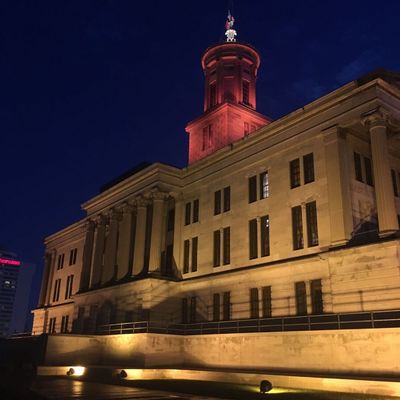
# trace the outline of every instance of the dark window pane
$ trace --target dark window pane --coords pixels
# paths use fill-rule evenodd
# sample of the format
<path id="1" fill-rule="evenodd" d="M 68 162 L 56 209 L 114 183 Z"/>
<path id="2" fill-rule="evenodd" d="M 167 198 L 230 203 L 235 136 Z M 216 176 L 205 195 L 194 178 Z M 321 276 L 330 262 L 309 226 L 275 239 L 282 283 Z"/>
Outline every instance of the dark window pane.
<path id="1" fill-rule="evenodd" d="M 318 245 L 318 235 L 317 218 L 316 201 L 312 201 L 314 202 L 306 203 L 306 211 L 307 229 L 307 233 L 308 247 L 314 246 Z"/>
<path id="2" fill-rule="evenodd" d="M 364 161 L 366 178 L 366 183 L 371 186 L 373 186 L 373 182 L 372 167 L 370 158 L 364 157 Z"/>
<path id="3" fill-rule="evenodd" d="M 181 308 L 181 322 L 184 324 L 188 323 L 188 302 L 186 298 L 184 298 L 182 299 Z"/>
<path id="4" fill-rule="evenodd" d="M 166 269 L 166 275 L 168 276 L 172 274 L 173 266 L 173 245 L 171 244 L 167 246 L 166 251 L 165 265 Z"/>
<path id="5" fill-rule="evenodd" d="M 189 240 L 185 240 L 184 243 L 184 260 L 183 273 L 188 273 L 189 271 L 189 258 L 190 248 L 190 244 Z"/>
<path id="6" fill-rule="evenodd" d="M 219 190 L 215 192 L 214 197 L 214 215 L 217 215 L 221 213 L 221 191 Z"/>
<path id="7" fill-rule="evenodd" d="M 248 182 L 249 188 L 248 186 L 249 192 L 249 203 L 255 202 L 257 199 L 257 177 L 255 176 L 253 176 L 249 178 Z"/>
<path id="8" fill-rule="evenodd" d="M 271 286 L 267 286 L 262 288 L 262 296 L 263 312 L 263 316 L 264 318 L 268 318 L 272 316 L 272 310 L 271 291 Z"/>
<path id="9" fill-rule="evenodd" d="M 215 321 L 219 321 L 220 319 L 220 295 L 217 293 L 216 292 L 213 296 L 213 320 Z"/>
<path id="10" fill-rule="evenodd" d="M 221 243 L 220 230 L 216 230 L 218 231 L 214 231 L 213 236 L 213 266 L 215 267 L 220 266 L 220 251 Z"/>
<path id="11" fill-rule="evenodd" d="M 261 217 L 261 257 L 267 256 L 270 255 L 270 248 L 269 241 L 270 243 L 269 234 L 269 216 L 265 216 Z"/>
<path id="12" fill-rule="evenodd" d="M 197 270 L 197 262 L 198 244 L 198 239 L 199 238 L 195 237 L 193 238 L 192 239 L 192 272 L 198 271 Z"/>
<path id="13" fill-rule="evenodd" d="M 230 296 L 230 292 L 224 292 L 223 295 L 223 320 L 230 320 L 231 310 Z"/>
<path id="14" fill-rule="evenodd" d="M 230 197 L 231 195 L 230 186 L 224 188 L 224 206 L 223 211 L 225 212 L 230 210 Z"/>
<path id="15" fill-rule="evenodd" d="M 355 172 L 356 180 L 363 182 L 362 174 L 361 157 L 359 153 L 354 152 L 354 158 Z"/>
<path id="16" fill-rule="evenodd" d="M 295 159 L 290 162 L 290 182 L 291 188 L 294 188 L 300 186 L 300 163 L 299 159 Z"/>
<path id="17" fill-rule="evenodd" d="M 259 318 L 259 303 L 258 288 L 251 288 L 250 291 L 250 318 Z"/>
<path id="18" fill-rule="evenodd" d="M 190 323 L 195 323 L 196 321 L 196 305 L 197 301 L 195 296 L 190 298 Z"/>
<path id="19" fill-rule="evenodd" d="M 314 181 L 314 166 L 313 153 L 311 153 L 304 156 L 303 157 L 304 178 L 304 184 L 309 183 Z"/>
<path id="20" fill-rule="evenodd" d="M 243 103 L 247 105 L 249 104 L 249 82 L 244 80 L 242 83 L 243 97 Z"/>
<path id="21" fill-rule="evenodd" d="M 257 237 L 257 221 L 258 220 L 254 219 L 249 221 L 249 259 L 253 259 L 257 258 L 258 254 Z"/>
<path id="22" fill-rule="evenodd" d="M 319 279 L 317 280 L 312 280 L 311 283 L 311 293 L 312 309 L 312 313 L 315 314 L 322 314 L 323 312 L 323 304 L 322 287 L 321 280 Z"/>
<path id="23" fill-rule="evenodd" d="M 210 107 L 212 107 L 216 105 L 217 104 L 216 93 L 216 84 L 215 82 L 211 84 L 209 88 L 210 92 Z"/>
<path id="24" fill-rule="evenodd" d="M 391 168 L 391 173 L 393 188 L 394 194 L 397 198 L 398 194 L 398 188 L 397 184 L 396 175 L 395 171 L 392 169 Z"/>
<path id="25" fill-rule="evenodd" d="M 297 206 L 292 208 L 292 223 L 293 245 L 293 249 L 295 250 L 304 248 L 303 239 L 302 214 L 301 206 Z"/>
<path id="26" fill-rule="evenodd" d="M 230 263 L 230 227 L 227 227 L 223 229 L 223 264 L 225 265 Z"/>
<path id="27" fill-rule="evenodd" d="M 307 306 L 306 291 L 306 287 L 305 282 L 296 282 L 295 284 L 296 300 L 296 309 L 297 315 L 306 315 L 307 313 Z"/>
<path id="28" fill-rule="evenodd" d="M 173 231 L 174 227 L 175 213 L 175 209 L 170 209 L 168 212 L 167 230 L 168 232 Z"/>
<path id="29" fill-rule="evenodd" d="M 197 198 L 193 203 L 193 223 L 198 222 L 199 220 L 199 201 Z"/>
<path id="30" fill-rule="evenodd" d="M 189 202 L 190 203 L 186 203 L 185 210 L 185 225 L 189 225 L 190 224 L 191 216 L 191 203 Z"/>
<path id="31" fill-rule="evenodd" d="M 261 173 L 259 177 L 260 177 L 260 199 L 264 199 L 269 197 L 269 178 L 268 171 Z"/>

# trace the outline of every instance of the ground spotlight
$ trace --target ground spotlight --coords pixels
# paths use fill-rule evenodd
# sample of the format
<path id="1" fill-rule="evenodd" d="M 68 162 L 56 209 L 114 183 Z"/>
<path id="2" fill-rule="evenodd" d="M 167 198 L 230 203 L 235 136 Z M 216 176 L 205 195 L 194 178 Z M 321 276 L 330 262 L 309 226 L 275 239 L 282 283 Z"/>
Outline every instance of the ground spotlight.
<path id="1" fill-rule="evenodd" d="M 66 376 L 81 376 L 83 375 L 85 371 L 85 367 L 75 366 L 77 367 L 73 367 L 69 368 L 69 369 L 66 374 L 68 375 Z"/>
<path id="2" fill-rule="evenodd" d="M 126 371 L 125 370 L 121 370 L 118 375 L 118 376 L 120 379 L 124 379 L 128 377 L 128 375 Z"/>
<path id="3" fill-rule="evenodd" d="M 260 383 L 260 393 L 264 393 L 262 394 L 269 392 L 272 388 L 272 383 L 270 381 L 266 380 L 262 380 Z"/>

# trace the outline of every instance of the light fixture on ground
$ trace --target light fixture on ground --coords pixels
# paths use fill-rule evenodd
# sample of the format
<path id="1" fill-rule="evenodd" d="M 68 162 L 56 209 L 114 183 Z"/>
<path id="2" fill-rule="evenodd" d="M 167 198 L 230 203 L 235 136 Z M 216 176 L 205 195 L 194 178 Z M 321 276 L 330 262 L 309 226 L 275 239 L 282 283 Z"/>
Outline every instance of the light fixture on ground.
<path id="1" fill-rule="evenodd" d="M 77 366 L 69 368 L 66 374 L 68 375 L 66 376 L 81 376 L 83 375 L 85 371 L 85 367 Z"/>
<path id="2" fill-rule="evenodd" d="M 269 392 L 272 388 L 272 383 L 270 381 L 266 380 L 262 380 L 260 383 L 260 393 L 265 393 Z"/>

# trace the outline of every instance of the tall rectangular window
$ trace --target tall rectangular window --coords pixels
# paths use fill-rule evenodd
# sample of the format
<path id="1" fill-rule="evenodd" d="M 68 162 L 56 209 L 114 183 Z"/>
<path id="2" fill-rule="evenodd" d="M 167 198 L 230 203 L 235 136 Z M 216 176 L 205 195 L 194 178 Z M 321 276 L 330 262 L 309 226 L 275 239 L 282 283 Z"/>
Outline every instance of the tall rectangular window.
<path id="1" fill-rule="evenodd" d="M 249 257 L 250 259 L 254 259 L 258 257 L 257 235 L 257 221 L 258 220 L 254 219 L 249 221 Z"/>
<path id="2" fill-rule="evenodd" d="M 197 199 L 196 198 L 193 202 L 193 217 L 192 222 L 194 223 L 199 221 L 199 200 Z"/>
<path id="3" fill-rule="evenodd" d="M 65 295 L 65 299 L 67 299 L 71 298 L 72 295 L 73 281 L 74 276 L 73 275 L 69 275 L 67 278 L 67 281 Z"/>
<path id="4" fill-rule="evenodd" d="M 322 314 L 323 312 L 323 303 L 322 288 L 321 279 L 316 279 L 318 280 L 312 280 L 311 283 L 311 293 L 312 313 L 315 314 Z"/>
<path id="5" fill-rule="evenodd" d="M 248 183 L 248 187 L 249 203 L 255 202 L 257 199 L 257 176 L 253 176 L 249 178 Z"/>
<path id="6" fill-rule="evenodd" d="M 304 247 L 303 236 L 302 215 L 302 213 L 301 206 L 297 206 L 292 208 L 292 224 L 293 244 L 293 248 L 294 250 L 301 249 Z"/>
<path id="7" fill-rule="evenodd" d="M 398 196 L 398 188 L 397 184 L 396 175 L 395 171 L 392 168 L 391 171 L 391 175 L 393 188 L 394 194 L 397 198 Z"/>
<path id="8" fill-rule="evenodd" d="M 49 319 L 49 326 L 48 333 L 51 334 L 56 332 L 56 327 L 55 329 L 56 323 L 56 318 L 54 317 Z"/>
<path id="9" fill-rule="evenodd" d="M 226 265 L 230 263 L 230 227 L 227 227 L 223 229 L 223 264 Z"/>
<path id="10" fill-rule="evenodd" d="M 295 285 L 296 306 L 296 309 L 297 315 L 306 315 L 307 313 L 307 304 L 306 291 L 306 287 L 305 282 L 301 281 L 302 282 L 296 282 Z"/>
<path id="11" fill-rule="evenodd" d="M 182 298 L 181 309 L 181 322 L 184 324 L 188 323 L 188 302 L 187 298 Z"/>
<path id="12" fill-rule="evenodd" d="M 259 318 L 259 301 L 258 288 L 250 288 L 250 318 Z"/>
<path id="13" fill-rule="evenodd" d="M 295 188 L 299 186 L 300 186 L 300 163 L 299 159 L 295 159 L 290 162 L 290 182 L 291 188 Z"/>
<path id="14" fill-rule="evenodd" d="M 197 271 L 197 267 L 198 259 L 197 261 L 198 251 L 198 237 L 194 237 L 193 239 L 192 237 L 192 262 L 191 271 L 193 272 Z"/>
<path id="15" fill-rule="evenodd" d="M 267 286 L 262 288 L 262 314 L 264 318 L 267 318 L 272 317 L 272 309 L 271 290 L 271 286 Z"/>
<path id="16" fill-rule="evenodd" d="M 209 89 L 210 97 L 210 107 L 212 107 L 216 105 L 217 104 L 216 87 L 216 83 L 214 82 L 210 85 Z"/>
<path id="17" fill-rule="evenodd" d="M 365 175 L 366 179 L 366 183 L 371 186 L 373 186 L 373 178 L 371 161 L 368 157 L 364 157 Z"/>
<path id="18" fill-rule="evenodd" d="M 61 283 L 61 279 L 56 279 L 55 282 L 53 294 L 53 302 L 57 301 L 59 300 L 59 296 Z"/>
<path id="19" fill-rule="evenodd" d="M 221 239 L 220 230 L 216 230 L 218 231 L 214 231 L 213 236 L 213 266 L 215 267 L 220 266 L 220 257 Z"/>
<path id="20" fill-rule="evenodd" d="M 260 226 L 261 224 L 261 257 L 269 256 L 270 254 L 270 244 L 269 223 L 269 215 L 261 217 Z"/>
<path id="21" fill-rule="evenodd" d="M 214 193 L 214 215 L 217 215 L 221 213 L 221 190 L 219 190 Z"/>
<path id="22" fill-rule="evenodd" d="M 61 327 L 61 333 L 67 333 L 68 331 L 69 316 L 67 314 L 66 316 L 62 316 Z"/>
<path id="23" fill-rule="evenodd" d="M 354 152 L 354 160 L 355 172 L 356 180 L 363 182 L 362 172 L 361 157 L 359 153 Z"/>
<path id="24" fill-rule="evenodd" d="M 312 202 L 306 203 L 306 211 L 307 229 L 307 233 L 308 247 L 317 246 L 318 244 L 318 236 L 317 217 L 316 202 L 314 201 Z"/>
<path id="25" fill-rule="evenodd" d="M 57 270 L 62 269 L 64 265 L 64 259 L 65 255 L 64 254 L 60 254 L 58 257 L 57 268 Z"/>
<path id="26" fill-rule="evenodd" d="M 225 187 L 223 191 L 224 195 L 223 204 L 223 211 L 226 212 L 230 210 L 231 202 L 231 191 L 230 186 L 226 187 Z"/>
<path id="27" fill-rule="evenodd" d="M 243 80 L 242 83 L 243 98 L 243 102 L 244 104 L 249 105 L 249 82 L 245 80 Z"/>
<path id="28" fill-rule="evenodd" d="M 264 199 L 269 197 L 269 178 L 268 171 L 265 171 L 259 175 L 260 187 L 260 199 Z"/>
<path id="29" fill-rule="evenodd" d="M 184 243 L 184 252 L 183 273 L 188 273 L 189 271 L 189 265 L 190 247 L 190 242 L 189 240 L 185 240 Z"/>
<path id="30" fill-rule="evenodd" d="M 306 154 L 308 155 L 303 156 L 303 160 L 304 178 L 304 183 L 306 184 L 314 181 L 314 164 L 313 153 Z"/>
<path id="31" fill-rule="evenodd" d="M 223 295 L 223 320 L 230 320 L 231 316 L 231 307 L 230 296 L 230 292 L 224 292 Z"/>
<path id="32" fill-rule="evenodd" d="M 220 319 L 220 297 L 219 293 L 214 293 L 213 298 L 213 321 L 219 321 Z"/>
<path id="33" fill-rule="evenodd" d="M 189 201 L 185 206 L 185 225 L 189 225 L 191 220 L 191 204 Z"/>
<path id="34" fill-rule="evenodd" d="M 190 298 L 190 315 L 189 319 L 190 323 L 194 323 L 196 322 L 197 310 L 197 301 L 196 296 L 194 296 Z"/>

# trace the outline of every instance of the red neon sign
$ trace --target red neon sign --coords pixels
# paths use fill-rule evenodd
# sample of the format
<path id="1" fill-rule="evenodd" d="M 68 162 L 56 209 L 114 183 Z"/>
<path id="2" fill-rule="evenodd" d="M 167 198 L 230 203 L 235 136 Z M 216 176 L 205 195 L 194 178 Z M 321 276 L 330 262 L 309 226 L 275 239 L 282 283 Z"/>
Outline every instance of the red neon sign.
<path id="1" fill-rule="evenodd" d="M 0 258 L 0 264 L 5 264 L 19 266 L 21 265 L 21 262 L 20 261 L 5 259 Z"/>

